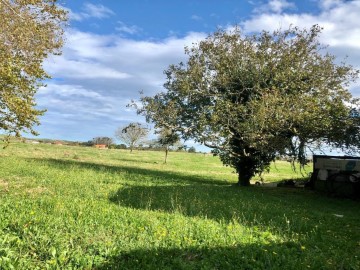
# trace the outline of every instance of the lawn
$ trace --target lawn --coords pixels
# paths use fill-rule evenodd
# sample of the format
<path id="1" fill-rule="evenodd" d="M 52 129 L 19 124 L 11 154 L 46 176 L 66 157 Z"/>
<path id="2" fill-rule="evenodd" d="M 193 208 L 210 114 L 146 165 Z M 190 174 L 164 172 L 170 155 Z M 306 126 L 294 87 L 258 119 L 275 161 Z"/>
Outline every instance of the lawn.
<path id="1" fill-rule="evenodd" d="M 236 176 L 231 168 L 224 167 L 216 157 L 200 154 L 180 153 L 169 153 L 168 164 L 163 164 L 164 153 L 147 151 L 105 150 L 81 147 L 56 145 L 13 143 L 0 154 L 0 269 L 360 269 L 360 202 L 346 199 L 332 198 L 308 190 L 291 188 L 270 188 L 254 186 L 245 188 L 235 186 Z M 302 174 L 292 172 L 289 163 L 277 162 L 268 174 L 263 175 L 265 181 L 302 178 Z"/>

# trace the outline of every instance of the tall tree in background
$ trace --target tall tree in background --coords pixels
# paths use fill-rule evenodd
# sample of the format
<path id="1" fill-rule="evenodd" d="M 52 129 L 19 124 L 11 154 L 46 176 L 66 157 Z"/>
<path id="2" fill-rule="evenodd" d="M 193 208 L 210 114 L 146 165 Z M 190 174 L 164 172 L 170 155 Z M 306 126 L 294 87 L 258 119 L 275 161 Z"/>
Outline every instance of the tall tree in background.
<path id="1" fill-rule="evenodd" d="M 115 137 L 121 141 L 125 144 L 130 148 L 130 152 L 132 152 L 134 148 L 145 140 L 148 134 L 149 130 L 138 123 L 131 123 L 127 126 L 118 128 L 115 133 Z"/>
<path id="2" fill-rule="evenodd" d="M 63 26 L 67 19 L 66 12 L 56 4 L 57 0 L 11 0 L 0 0 L 0 60 L 0 129 L 9 134 L 20 136 L 20 132 L 24 131 L 28 131 L 35 135 L 37 134 L 33 129 L 34 125 L 39 124 L 38 116 L 43 114 L 44 110 L 36 110 L 34 96 L 40 86 L 44 86 L 43 81 L 51 77 L 44 71 L 42 65 L 43 61 L 51 54 L 58 55 L 63 44 Z"/>
<path id="3" fill-rule="evenodd" d="M 284 31 L 264 32 L 244 37 L 237 28 L 231 32 L 218 31 L 199 43 L 185 50 L 188 57 L 187 64 L 172 65 L 166 70 L 167 80 L 164 86 L 168 90 L 151 97 L 141 97 L 142 107 L 138 107 L 138 113 L 146 116 L 147 121 L 154 122 L 156 128 L 167 128 L 180 132 L 184 139 L 191 138 L 213 149 L 214 154 L 219 155 L 224 164 L 232 166 L 236 169 L 240 185 L 249 185 L 251 177 L 266 170 L 278 154 L 287 155 L 304 165 L 306 161 L 306 147 L 323 144 L 342 148 L 349 151 L 359 150 L 359 117 L 354 117 L 353 109 L 358 107 L 358 101 L 353 99 L 347 88 L 350 82 L 357 78 L 359 72 L 345 63 L 337 64 L 333 56 L 324 51 L 318 40 L 321 28 L 316 25 L 308 29 L 299 29 L 293 26 Z"/>

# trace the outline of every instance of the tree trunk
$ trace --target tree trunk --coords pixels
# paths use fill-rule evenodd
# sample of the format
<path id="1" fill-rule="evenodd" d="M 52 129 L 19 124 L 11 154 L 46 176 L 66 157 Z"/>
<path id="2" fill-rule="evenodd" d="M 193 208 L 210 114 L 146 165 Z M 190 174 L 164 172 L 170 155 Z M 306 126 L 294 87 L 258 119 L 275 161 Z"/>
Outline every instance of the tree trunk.
<path id="1" fill-rule="evenodd" d="M 166 164 L 167 163 L 168 149 L 167 147 L 165 150 L 165 158 L 164 163 Z"/>
<path id="2" fill-rule="evenodd" d="M 238 185 L 241 186 L 250 186 L 250 182 L 251 176 L 249 174 L 245 172 L 246 173 L 241 173 L 241 171 L 239 171 L 238 174 Z"/>
<path id="3" fill-rule="evenodd" d="M 236 169 L 238 173 L 238 185 L 241 186 L 250 186 L 250 179 L 251 179 L 253 175 L 252 170 L 253 172 L 253 166 L 252 168 L 253 163 L 251 158 L 245 158 L 245 156 L 242 160 L 237 163 Z"/>

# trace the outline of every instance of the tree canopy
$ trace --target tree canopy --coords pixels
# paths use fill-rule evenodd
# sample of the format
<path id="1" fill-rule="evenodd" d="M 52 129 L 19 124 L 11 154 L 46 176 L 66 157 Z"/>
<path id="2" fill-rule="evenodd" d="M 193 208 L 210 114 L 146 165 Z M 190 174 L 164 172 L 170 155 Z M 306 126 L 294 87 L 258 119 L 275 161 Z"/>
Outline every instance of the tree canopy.
<path id="1" fill-rule="evenodd" d="M 304 165 L 306 161 L 306 148 L 321 145 L 337 146 L 350 151 L 359 150 L 359 117 L 353 116 L 358 107 L 358 100 L 353 98 L 347 88 L 358 76 L 358 71 L 351 66 L 344 63 L 337 63 L 335 57 L 326 52 L 326 47 L 319 44 L 320 27 L 315 25 L 309 29 L 290 28 L 286 30 L 278 30 L 271 33 L 264 31 L 258 34 L 244 35 L 236 28 L 230 32 L 221 30 L 210 35 L 204 40 L 184 50 L 188 57 L 187 63 L 172 65 L 166 70 L 167 80 L 164 86 L 166 90 L 151 97 L 141 96 L 142 106 L 138 108 L 138 113 L 146 116 L 147 121 L 154 122 L 156 128 L 164 127 L 180 132 L 184 139 L 191 138 L 213 149 L 213 153 L 219 155 L 224 164 L 234 167 L 239 175 L 239 185 L 249 185 L 251 177 L 266 170 L 277 155 L 287 155 Z"/>
<path id="2" fill-rule="evenodd" d="M 34 97 L 39 87 L 44 86 L 44 80 L 50 78 L 43 68 L 42 63 L 51 54 L 55 55 L 60 54 L 60 50 L 63 44 L 63 28 L 67 18 L 66 12 L 56 4 L 57 0 L 15 0 L 11 1 L 5 0 L 0 0 L 0 35 L 1 39 L 0 48 L 0 128 L 9 134 L 14 134 L 19 136 L 21 131 L 28 131 L 35 135 L 36 133 L 32 127 L 39 123 L 38 116 L 42 115 L 44 111 L 35 108 L 36 104 Z"/>

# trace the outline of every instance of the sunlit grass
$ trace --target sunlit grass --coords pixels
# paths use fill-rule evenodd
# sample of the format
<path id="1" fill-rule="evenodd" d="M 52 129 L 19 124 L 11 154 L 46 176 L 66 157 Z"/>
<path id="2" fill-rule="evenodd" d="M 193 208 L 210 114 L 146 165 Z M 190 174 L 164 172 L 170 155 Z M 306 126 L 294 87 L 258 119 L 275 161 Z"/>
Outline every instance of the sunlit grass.
<path id="1" fill-rule="evenodd" d="M 0 153 L 0 269 L 208 269 L 359 269 L 360 230 L 359 202 L 349 200 L 329 198 L 304 189 L 249 187 L 244 189 L 233 185 L 237 180 L 231 168 L 224 167 L 216 157 L 201 154 L 169 153 L 168 164 L 163 164 L 164 153 L 160 152 L 113 150 L 100 150 L 92 148 L 14 143 Z M 301 174 L 292 172 L 289 163 L 278 161 L 269 174 L 264 175 L 265 181 L 300 178 Z"/>

